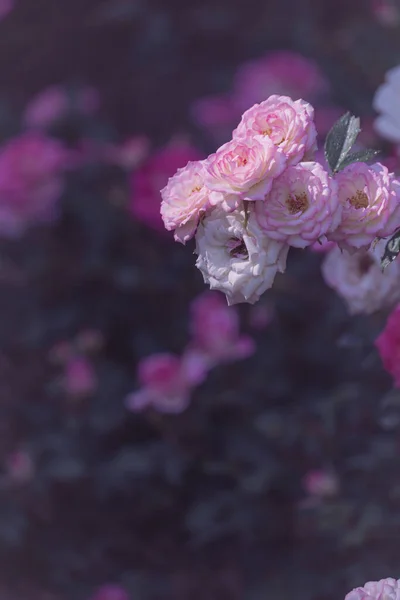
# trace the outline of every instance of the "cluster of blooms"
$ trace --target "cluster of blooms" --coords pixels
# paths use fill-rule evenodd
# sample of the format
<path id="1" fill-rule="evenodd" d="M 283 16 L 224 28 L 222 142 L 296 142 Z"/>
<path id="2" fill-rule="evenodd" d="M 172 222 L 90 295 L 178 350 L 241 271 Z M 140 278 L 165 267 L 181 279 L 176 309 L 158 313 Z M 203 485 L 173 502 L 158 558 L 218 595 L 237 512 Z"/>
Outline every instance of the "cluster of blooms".
<path id="1" fill-rule="evenodd" d="M 197 266 L 210 287 L 224 292 L 230 305 L 241 302 L 255 303 L 262 293 L 272 286 L 276 274 L 285 270 L 289 247 L 304 248 L 326 240 L 336 242 L 340 248 L 351 252 L 368 249 L 376 238 L 387 238 L 400 226 L 400 184 L 384 165 L 377 163 L 369 166 L 362 162 L 354 162 L 332 176 L 315 158 L 317 134 L 312 106 L 303 100 L 293 101 L 290 97 L 274 95 L 245 111 L 238 126 L 233 132 L 233 138 L 205 160 L 189 162 L 186 167 L 179 169 L 162 191 L 161 215 L 167 230 L 174 230 L 175 240 L 185 243 L 195 235 L 196 239 Z"/>
<path id="2" fill-rule="evenodd" d="M 211 292 L 206 292 L 193 301 L 191 308 L 191 319 L 190 324 L 191 340 L 181 356 L 168 353 L 153 354 L 141 360 L 138 366 L 138 377 L 140 389 L 130 394 L 126 399 L 126 407 L 135 412 L 151 407 L 161 412 L 170 413 L 179 413 L 186 409 L 190 401 L 191 391 L 205 379 L 209 370 L 221 363 L 243 359 L 251 355 L 256 348 L 252 338 L 239 333 L 239 316 L 237 312 L 227 308 L 226 304 L 220 296 Z"/>
<path id="3" fill-rule="evenodd" d="M 393 578 L 388 578 L 378 581 L 372 581 L 367 583 L 362 587 L 357 587 L 346 595 L 345 600 L 400 600 L 400 581 Z"/>

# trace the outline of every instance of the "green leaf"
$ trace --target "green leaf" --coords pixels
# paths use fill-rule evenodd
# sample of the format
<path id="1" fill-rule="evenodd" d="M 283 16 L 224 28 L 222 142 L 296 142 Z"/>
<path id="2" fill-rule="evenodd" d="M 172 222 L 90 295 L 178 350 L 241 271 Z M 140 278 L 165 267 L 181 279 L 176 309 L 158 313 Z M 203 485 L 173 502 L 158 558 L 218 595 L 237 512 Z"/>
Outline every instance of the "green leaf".
<path id="1" fill-rule="evenodd" d="M 369 149 L 365 149 L 348 154 L 346 158 L 338 165 L 337 172 L 343 169 L 349 165 L 356 162 L 367 162 L 379 154 L 379 150 Z"/>
<path id="2" fill-rule="evenodd" d="M 348 112 L 339 119 L 333 126 L 327 136 L 324 149 L 326 159 L 333 173 L 338 171 L 341 163 L 345 160 L 355 142 L 360 131 L 360 120 L 352 115 Z"/>
<path id="3" fill-rule="evenodd" d="M 386 244 L 383 256 L 381 258 L 381 267 L 383 271 L 395 260 L 400 252 L 400 229 L 393 234 Z"/>

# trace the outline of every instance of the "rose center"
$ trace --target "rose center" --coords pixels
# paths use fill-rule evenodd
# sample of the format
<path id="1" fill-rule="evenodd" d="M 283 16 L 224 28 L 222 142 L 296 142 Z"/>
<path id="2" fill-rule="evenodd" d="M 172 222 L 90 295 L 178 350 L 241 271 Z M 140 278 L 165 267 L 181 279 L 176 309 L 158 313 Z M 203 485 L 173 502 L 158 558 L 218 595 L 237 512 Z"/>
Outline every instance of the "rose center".
<path id="1" fill-rule="evenodd" d="M 286 200 L 286 204 L 288 208 L 290 214 L 304 213 L 308 209 L 309 205 L 309 201 L 306 193 L 304 192 L 300 194 L 290 194 Z"/>
<path id="2" fill-rule="evenodd" d="M 238 155 L 236 162 L 237 162 L 237 166 L 240 167 L 247 165 L 248 161 L 247 158 L 239 156 Z"/>
<path id="3" fill-rule="evenodd" d="M 247 248 L 243 239 L 233 237 L 228 240 L 227 246 L 229 253 L 232 258 L 247 259 L 249 257 Z"/>
<path id="4" fill-rule="evenodd" d="M 350 198 L 348 200 L 355 209 L 366 208 L 369 206 L 368 197 L 365 192 L 358 190 L 357 191 L 355 195 L 354 195 Z"/>

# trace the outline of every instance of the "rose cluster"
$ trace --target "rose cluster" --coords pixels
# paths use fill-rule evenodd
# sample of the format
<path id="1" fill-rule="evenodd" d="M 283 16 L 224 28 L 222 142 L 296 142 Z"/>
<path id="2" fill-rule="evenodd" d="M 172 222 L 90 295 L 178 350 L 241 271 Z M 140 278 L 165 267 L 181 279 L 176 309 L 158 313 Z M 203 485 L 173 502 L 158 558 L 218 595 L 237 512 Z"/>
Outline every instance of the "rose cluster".
<path id="1" fill-rule="evenodd" d="M 245 111 L 230 140 L 205 160 L 190 162 L 170 179 L 162 191 L 161 215 L 167 230 L 174 231 L 175 240 L 185 243 L 195 235 L 197 260 L 196 264 L 210 288 L 224 292 L 230 305 L 242 302 L 255 303 L 263 293 L 273 285 L 276 274 L 285 270 L 289 247 L 304 248 L 330 239 L 349 252 L 368 249 L 376 238 L 387 238 L 400 227 L 400 184 L 384 165 L 350 161 L 329 173 L 315 158 L 317 134 L 313 106 L 302 100 L 294 101 L 286 96 L 274 95 Z"/>

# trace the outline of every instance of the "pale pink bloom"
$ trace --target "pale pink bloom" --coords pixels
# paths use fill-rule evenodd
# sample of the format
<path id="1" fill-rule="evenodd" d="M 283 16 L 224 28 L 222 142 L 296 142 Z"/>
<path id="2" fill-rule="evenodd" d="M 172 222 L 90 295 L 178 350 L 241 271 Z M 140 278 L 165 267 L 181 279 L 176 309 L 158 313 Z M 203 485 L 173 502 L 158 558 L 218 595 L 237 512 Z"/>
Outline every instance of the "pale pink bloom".
<path id="1" fill-rule="evenodd" d="M 388 318 L 385 328 L 378 337 L 375 342 L 375 344 L 378 349 L 385 370 L 392 375 L 395 387 L 400 388 L 400 305 L 397 305 Z"/>
<path id="2" fill-rule="evenodd" d="M 368 247 L 376 237 L 389 237 L 400 225 L 400 184 L 383 164 L 377 163 L 371 166 L 364 163 L 353 163 L 338 173 L 335 177 L 338 187 L 338 196 L 343 209 L 342 221 L 337 229 L 327 237 L 336 242 L 342 247 L 347 249 Z"/>
<path id="3" fill-rule="evenodd" d="M 234 125 L 240 117 L 240 111 L 233 105 L 232 98 L 228 95 L 216 95 L 198 99 L 193 103 L 191 111 L 196 124 L 206 130 L 214 139 L 219 140 L 229 139 Z"/>
<path id="4" fill-rule="evenodd" d="M 325 282 L 337 292 L 345 302 L 350 314 L 370 314 L 378 310 L 391 306 L 400 300 L 400 261 L 393 261 L 383 272 L 380 265 L 380 261 L 385 245 L 384 240 L 377 244 L 374 249 L 362 250 L 350 253 L 337 247 L 328 253 L 322 264 L 322 272 Z"/>
<path id="5" fill-rule="evenodd" d="M 58 208 L 57 203 L 63 190 L 62 170 L 66 168 L 67 154 L 60 142 L 39 133 L 26 133 L 12 139 L 0 148 L 0 235 L 16 237 L 24 233 L 27 227 L 37 222 L 44 222 L 53 221 L 58 215 Z"/>
<path id="6" fill-rule="evenodd" d="M 310 250 L 311 250 L 317 253 L 322 253 L 324 254 L 328 252 L 337 246 L 336 242 L 330 241 L 325 238 L 323 238 L 323 240 L 315 242 L 315 243 L 310 246 Z"/>
<path id="7" fill-rule="evenodd" d="M 337 494 L 339 490 L 339 483 L 335 474 L 331 472 L 323 470 L 312 470 L 307 473 L 303 480 L 303 484 L 306 491 L 309 495 L 321 498 L 325 498 L 333 496 Z"/>
<path id="8" fill-rule="evenodd" d="M 285 158 L 282 153 L 269 138 L 263 141 L 249 137 L 243 139 L 237 138 L 221 146 L 215 154 L 210 155 L 204 163 L 205 169 L 205 183 L 210 190 L 227 194 L 235 194 L 247 200 L 262 200 L 271 187 L 273 179 L 280 175 L 285 167 Z"/>
<path id="9" fill-rule="evenodd" d="M 197 149 L 185 142 L 173 142 L 153 154 L 136 170 L 132 173 L 130 181 L 131 194 L 130 198 L 129 209 L 133 217 L 147 226 L 160 232 L 166 232 L 160 213 L 161 203 L 161 190 L 167 185 L 168 179 L 174 175 L 179 168 L 183 168 L 190 161 L 198 161 L 201 157 Z"/>
<path id="10" fill-rule="evenodd" d="M 209 206 L 209 190 L 205 184 L 204 161 L 189 162 L 185 167 L 178 170 L 173 177 L 169 179 L 167 185 L 161 191 L 162 202 L 161 205 L 161 215 L 166 229 L 170 231 L 175 230 L 174 236 L 175 240 L 184 243 L 193 237 L 196 230 L 200 218 Z"/>
<path id="11" fill-rule="evenodd" d="M 234 85 L 233 98 L 240 111 L 244 110 L 255 103 L 261 102 L 273 94 L 278 94 L 295 98 L 305 98 L 311 100 L 328 91 L 329 84 L 316 63 L 296 53 L 288 51 L 278 51 L 267 55 L 258 59 L 246 62 L 239 68 L 235 77 Z"/>
<path id="12" fill-rule="evenodd" d="M 257 220 L 261 228 L 272 239 L 283 242 L 295 247 L 303 248 L 314 243 L 320 238 L 336 228 L 340 222 L 342 210 L 338 200 L 336 183 L 322 167 L 318 162 L 304 162 L 294 166 L 288 167 L 280 177 L 274 181 L 270 192 L 263 203 L 256 203 L 255 212 Z"/>
<path id="13" fill-rule="evenodd" d="M 293 101 L 290 97 L 273 95 L 266 100 L 253 106 L 244 113 L 238 126 L 233 133 L 233 139 L 245 139 L 254 138 L 261 142 L 271 140 L 276 147 L 284 154 L 289 164 L 296 164 L 302 160 L 312 159 L 317 148 L 316 142 L 317 134 L 313 119 L 315 114 L 312 106 L 303 100 Z"/>
<path id="14" fill-rule="evenodd" d="M 375 121 L 375 128 L 379 135 L 388 140 L 395 143 L 400 143 L 400 65 L 389 70 L 386 74 L 384 82 L 376 91 L 373 101 L 373 105 L 375 109 L 380 115 Z"/>
<path id="15" fill-rule="evenodd" d="M 272 286 L 276 274 L 285 270 L 289 245 L 270 239 L 260 228 L 254 216 L 253 208 L 256 203 L 250 203 L 246 211 L 242 206 L 230 214 L 218 207 L 202 220 L 196 234 L 196 252 L 198 256 L 196 265 L 202 273 L 205 283 L 209 284 L 211 289 L 219 290 L 226 294 L 229 305 L 243 302 L 254 303 L 259 299 L 260 295 Z"/>
<path id="16" fill-rule="evenodd" d="M 70 96 L 67 89 L 60 85 L 54 85 L 47 88 L 39 93 L 30 101 L 25 110 L 23 118 L 27 127 L 32 128 L 46 128 L 65 116 L 71 108 L 83 114 L 90 114 L 96 111 L 99 103 L 99 99 L 97 91 L 90 87 L 83 87 L 75 92 L 74 105 L 72 105 Z"/>
<path id="17" fill-rule="evenodd" d="M 191 316 L 190 329 L 192 337 L 192 347 L 204 354 L 206 360 L 209 360 L 211 365 L 221 362 L 246 358 L 255 352 L 255 342 L 248 336 L 240 335 L 240 324 L 238 312 L 232 307 L 228 307 L 224 298 L 219 294 L 212 292 L 205 292 L 193 301 L 191 307 Z"/>
<path id="18" fill-rule="evenodd" d="M 388 577 L 390 578 L 383 579 L 379 581 L 372 581 L 367 583 L 362 587 L 358 587 L 354 589 L 346 595 L 345 600 L 400 600 L 400 579 L 398 580 Z"/>
<path id="19" fill-rule="evenodd" d="M 209 366 L 199 353 L 189 350 L 181 357 L 167 353 L 153 354 L 141 360 L 138 366 L 138 377 L 140 389 L 132 393 L 126 398 L 125 403 L 128 409 L 136 412 L 152 407 L 161 412 L 170 413 L 179 413 L 185 410 L 189 405 L 191 392 L 194 387 L 198 385 L 205 379 Z"/>
<path id="20" fill-rule="evenodd" d="M 138 166 L 146 158 L 149 153 L 150 145 L 150 139 L 146 136 L 134 136 L 126 140 L 121 144 L 107 145 L 104 149 L 103 157 L 105 161 L 118 166 L 128 171 L 130 171 Z"/>
<path id="21" fill-rule="evenodd" d="M 100 587 L 90 599 L 91 600 L 130 600 L 130 597 L 124 588 L 118 585 L 114 584 L 105 584 Z"/>
<path id="22" fill-rule="evenodd" d="M 4 18 L 14 9 L 15 5 L 15 0 L 0 0 L 0 19 Z"/>
<path id="23" fill-rule="evenodd" d="M 65 367 L 64 380 L 64 389 L 67 394 L 74 397 L 85 397 L 91 395 L 95 390 L 97 386 L 97 379 L 95 371 L 91 362 L 87 358 L 77 356 L 71 358 L 67 363 Z"/>
<path id="24" fill-rule="evenodd" d="M 6 461 L 6 465 L 9 477 L 15 484 L 22 484 L 30 481 L 34 476 L 35 469 L 32 458 L 29 453 L 23 450 L 17 450 L 8 455 Z"/>

